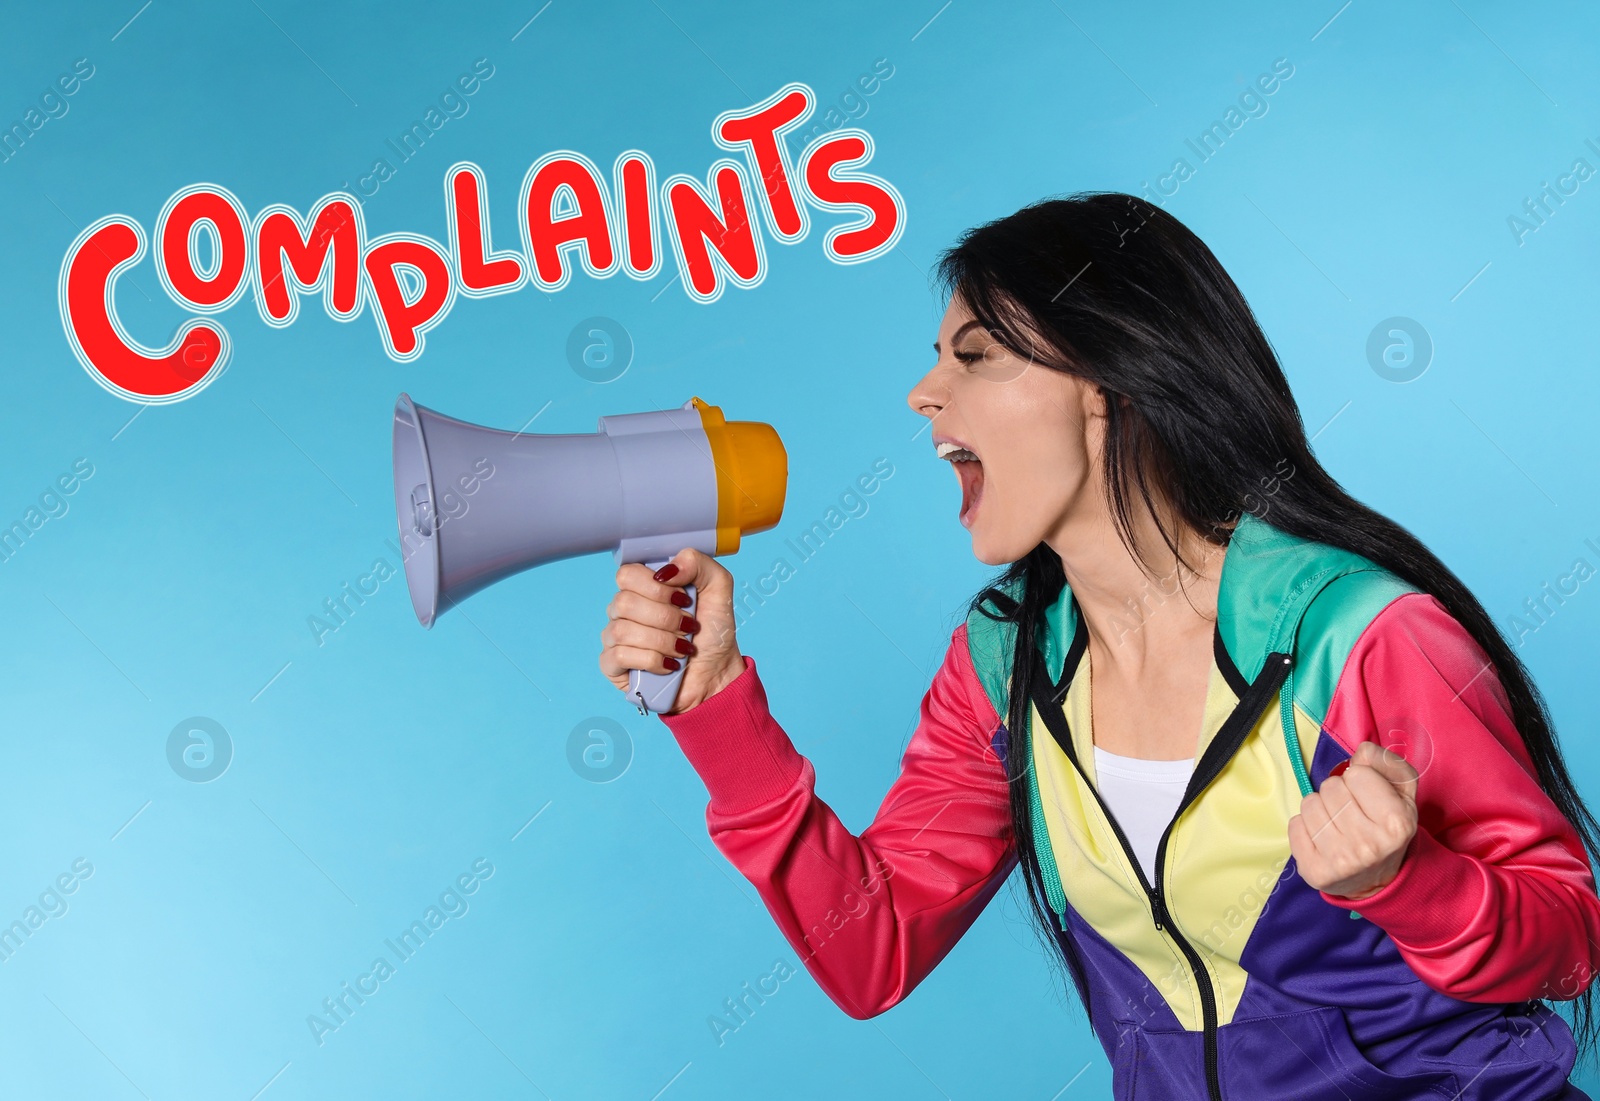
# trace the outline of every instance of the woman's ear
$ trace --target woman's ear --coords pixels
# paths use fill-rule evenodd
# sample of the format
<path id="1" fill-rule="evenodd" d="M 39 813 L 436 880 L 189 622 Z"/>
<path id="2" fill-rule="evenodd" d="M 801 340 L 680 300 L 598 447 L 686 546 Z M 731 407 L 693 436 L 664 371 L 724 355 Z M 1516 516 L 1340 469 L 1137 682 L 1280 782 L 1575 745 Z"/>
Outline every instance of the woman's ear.
<path id="1" fill-rule="evenodd" d="M 1104 418 L 1109 415 L 1108 396 L 1103 386 L 1095 384 L 1085 386 L 1085 411 L 1088 416 L 1093 417 Z M 1125 409 L 1127 399 L 1119 395 L 1119 400 Z"/>

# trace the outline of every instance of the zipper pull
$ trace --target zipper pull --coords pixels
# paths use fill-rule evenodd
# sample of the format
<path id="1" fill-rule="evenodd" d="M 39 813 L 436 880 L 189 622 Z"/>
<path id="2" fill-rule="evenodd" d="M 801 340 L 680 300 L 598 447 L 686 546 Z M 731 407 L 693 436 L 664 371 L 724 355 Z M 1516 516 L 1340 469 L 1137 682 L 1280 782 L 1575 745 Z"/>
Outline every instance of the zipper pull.
<path id="1" fill-rule="evenodd" d="M 1151 889 L 1150 896 L 1154 926 L 1157 931 L 1163 930 L 1164 922 L 1171 920 L 1167 914 L 1162 896 L 1158 890 Z"/>

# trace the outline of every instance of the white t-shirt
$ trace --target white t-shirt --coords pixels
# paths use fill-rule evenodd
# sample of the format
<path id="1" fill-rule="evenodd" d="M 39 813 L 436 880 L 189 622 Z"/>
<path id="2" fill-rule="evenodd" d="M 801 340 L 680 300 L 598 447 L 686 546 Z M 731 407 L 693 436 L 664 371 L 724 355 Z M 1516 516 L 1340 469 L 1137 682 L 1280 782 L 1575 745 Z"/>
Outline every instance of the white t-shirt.
<path id="1" fill-rule="evenodd" d="M 1148 882 L 1154 884 L 1156 851 L 1161 837 L 1176 811 L 1193 770 L 1194 759 L 1174 760 L 1149 760 L 1115 755 L 1094 745 L 1095 771 L 1099 793 L 1135 852 Z"/>

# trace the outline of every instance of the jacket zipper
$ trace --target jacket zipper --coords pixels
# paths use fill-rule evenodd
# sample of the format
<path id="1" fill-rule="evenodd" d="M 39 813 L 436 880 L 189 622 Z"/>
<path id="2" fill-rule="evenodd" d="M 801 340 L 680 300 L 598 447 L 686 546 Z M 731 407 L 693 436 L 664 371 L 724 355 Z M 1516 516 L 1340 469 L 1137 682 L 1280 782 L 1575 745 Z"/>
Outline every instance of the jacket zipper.
<path id="1" fill-rule="evenodd" d="M 1229 762 L 1292 667 L 1292 656 L 1277 652 L 1269 653 L 1255 681 L 1250 684 L 1207 747 L 1190 778 L 1179 805 L 1160 838 L 1155 857 L 1155 884 L 1149 882 L 1132 846 L 1094 784 L 1090 783 L 1077 757 L 1060 703 L 1076 669 L 1076 660 L 1070 663 L 1052 697 L 1038 698 L 1050 681 L 1042 661 L 1035 677 L 1035 702 L 1049 729 L 1091 791 L 1149 900 L 1155 929 L 1171 937 L 1191 968 L 1201 997 L 1205 1072 L 1210 1101 L 1224 1101 L 1220 1082 L 1217 1034 L 1217 1009 L 1215 991 L 1201 957 L 1173 923 L 1163 890 L 1165 857 L 1170 834 L 1182 814 Z"/>

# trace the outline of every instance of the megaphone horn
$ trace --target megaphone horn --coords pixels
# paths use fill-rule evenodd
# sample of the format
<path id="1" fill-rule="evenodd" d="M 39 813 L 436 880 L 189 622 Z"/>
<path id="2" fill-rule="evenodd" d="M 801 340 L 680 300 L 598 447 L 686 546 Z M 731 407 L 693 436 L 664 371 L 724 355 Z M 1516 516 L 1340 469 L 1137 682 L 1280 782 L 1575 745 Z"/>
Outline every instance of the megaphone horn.
<path id="1" fill-rule="evenodd" d="M 404 569 L 418 622 L 429 628 L 442 610 L 509 575 L 550 562 L 611 549 L 618 565 L 638 561 L 655 570 L 687 546 L 715 556 L 735 553 L 743 535 L 774 528 L 781 516 L 786 492 L 787 456 L 775 429 L 761 422 L 725 421 L 721 409 L 694 397 L 677 409 L 600 417 L 596 433 L 546 434 L 501 431 L 451 418 L 419 405 L 402 392 L 394 409 L 393 442 L 394 489 Z M 670 711 L 688 662 L 668 674 L 631 670 L 627 694 L 642 713 Z M 695 586 L 689 585 L 687 614 L 694 614 Z"/>

